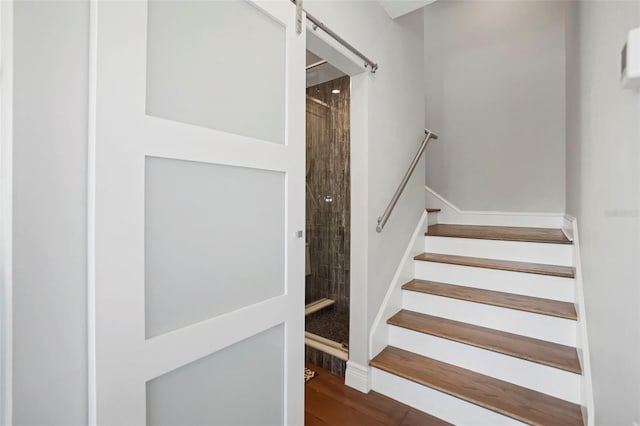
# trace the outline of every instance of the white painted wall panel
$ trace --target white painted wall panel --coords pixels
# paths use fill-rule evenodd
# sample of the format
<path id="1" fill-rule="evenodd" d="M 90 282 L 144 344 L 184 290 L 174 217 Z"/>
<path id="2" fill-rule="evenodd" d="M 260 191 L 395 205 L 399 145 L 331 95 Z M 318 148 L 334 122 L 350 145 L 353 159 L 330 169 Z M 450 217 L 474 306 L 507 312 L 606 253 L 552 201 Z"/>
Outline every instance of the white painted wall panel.
<path id="1" fill-rule="evenodd" d="M 640 26 L 640 4 L 636 1 L 608 1 L 604 2 L 574 2 L 570 11 L 570 25 L 567 29 L 567 183 L 566 188 L 567 212 L 577 218 L 581 251 L 582 277 L 585 298 L 595 403 L 594 425 L 629 425 L 640 420 L 640 311 L 638 307 L 640 299 L 640 161 L 640 94 L 622 89 L 620 83 L 620 54 L 629 30 Z"/>
<path id="2" fill-rule="evenodd" d="M 440 135 L 440 140 L 426 150 L 426 184 L 463 210 L 526 212 L 564 212 L 564 162 L 565 115 L 564 108 L 564 1 L 533 2 L 513 1 L 438 1 L 425 7 L 425 125 Z"/>
<path id="3" fill-rule="evenodd" d="M 87 424 L 86 237 L 87 119 L 89 6 L 87 1 L 60 2 L 56 1 L 17 1 L 14 5 L 14 179 L 13 218 L 14 222 L 13 375 L 13 425 L 77 426 Z"/>

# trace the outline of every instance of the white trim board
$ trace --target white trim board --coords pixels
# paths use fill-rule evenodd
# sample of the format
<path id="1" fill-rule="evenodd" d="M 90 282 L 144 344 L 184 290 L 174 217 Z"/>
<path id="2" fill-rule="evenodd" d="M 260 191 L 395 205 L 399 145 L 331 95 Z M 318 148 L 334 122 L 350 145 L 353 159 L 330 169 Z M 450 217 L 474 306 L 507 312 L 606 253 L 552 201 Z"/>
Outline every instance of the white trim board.
<path id="1" fill-rule="evenodd" d="M 370 74 L 366 72 L 361 72 L 357 75 L 351 75 L 350 88 L 350 156 L 351 208 L 350 263 L 349 358 L 345 375 L 345 384 L 361 391 L 369 392 L 360 379 L 362 371 L 355 366 L 368 364 L 367 352 L 368 344 L 367 340 L 369 331 L 367 322 L 369 233 L 368 206 L 369 202 L 368 177 L 368 114 Z"/>
<path id="2" fill-rule="evenodd" d="M 577 219 L 573 216 L 568 214 L 565 214 L 563 220 L 563 226 L 562 230 L 564 234 L 569 240 L 573 242 L 574 240 L 574 223 Z M 575 247 L 574 245 L 574 249 L 575 251 Z"/>
<path id="3" fill-rule="evenodd" d="M 425 185 L 425 195 L 426 207 L 431 208 L 440 208 L 439 219 L 438 223 L 498 226 L 516 226 L 550 228 L 563 228 L 565 223 L 564 220 L 564 213 L 509 212 L 491 211 L 478 211 L 462 210 L 438 193 L 429 187 Z"/>
<path id="4" fill-rule="evenodd" d="M 571 226 L 570 231 L 573 238 L 573 257 L 576 273 L 574 281 L 575 298 L 578 317 L 577 324 L 577 349 L 582 369 L 581 384 L 581 404 L 586 410 L 586 426 L 594 426 L 595 418 L 595 409 L 592 378 L 588 335 L 587 332 L 587 320 L 584 296 L 584 290 L 581 267 L 580 247 L 580 243 L 578 231 L 577 219 L 569 215 L 565 215 L 565 221 Z"/>
<path id="5" fill-rule="evenodd" d="M 368 393 L 372 389 L 371 370 L 368 366 L 364 366 L 352 361 L 347 361 L 347 367 L 345 377 L 345 384 L 364 393 Z"/>
<path id="6" fill-rule="evenodd" d="M 369 230 L 368 207 L 368 115 L 370 74 L 358 58 L 322 31 L 316 31 L 311 23 L 307 22 L 306 31 L 307 50 L 315 54 L 346 74 L 350 76 L 350 169 L 351 203 L 350 268 L 349 356 L 345 376 L 345 384 L 366 393 L 371 389 L 366 377 L 368 368 L 362 366 L 368 364 L 367 351 L 368 347 L 367 306 L 368 262 L 368 234 Z"/>
<path id="7" fill-rule="evenodd" d="M 350 163 L 351 207 L 350 266 L 350 306 L 349 319 L 350 323 L 349 354 L 345 377 L 345 384 L 363 392 L 368 392 L 370 388 L 362 378 L 368 369 L 361 366 L 367 364 L 368 333 L 367 320 L 368 247 L 369 222 L 368 217 L 368 115 L 370 74 L 358 58 L 322 31 L 315 31 L 312 24 L 307 23 L 307 49 L 350 76 Z"/>
<path id="8" fill-rule="evenodd" d="M 87 267 L 86 271 L 87 287 L 87 403 L 88 426 L 97 426 L 96 366 L 96 342 L 94 330 L 96 326 L 95 291 L 95 281 L 92 272 L 95 268 L 95 253 L 89 248 L 95 246 L 95 219 L 96 207 L 94 190 L 96 173 L 95 167 L 96 125 L 97 113 L 96 109 L 97 65 L 97 2 L 89 2 L 89 50 L 88 73 L 87 122 Z"/>
<path id="9" fill-rule="evenodd" d="M 0 113 L 0 238 L 1 242 L 0 251 L 0 342 L 0 425 L 7 426 L 13 424 L 12 413 L 12 368 L 13 312 L 12 308 L 13 292 L 12 250 L 13 246 L 12 230 L 13 166 L 13 55 L 13 2 L 8 1 L 0 3 L 0 44 L 1 48 Z"/>

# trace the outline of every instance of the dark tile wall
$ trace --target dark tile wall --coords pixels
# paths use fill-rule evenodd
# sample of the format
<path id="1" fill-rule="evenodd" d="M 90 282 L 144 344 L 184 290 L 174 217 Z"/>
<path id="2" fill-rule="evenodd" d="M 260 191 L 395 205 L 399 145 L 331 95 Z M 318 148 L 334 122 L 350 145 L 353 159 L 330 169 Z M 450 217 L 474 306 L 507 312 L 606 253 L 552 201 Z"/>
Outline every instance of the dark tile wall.
<path id="1" fill-rule="evenodd" d="M 346 370 L 346 362 L 340 359 L 316 349 L 307 346 L 305 349 L 305 353 L 306 361 L 310 363 L 321 367 L 332 372 L 337 375 L 344 377 Z"/>
<path id="2" fill-rule="evenodd" d="M 347 334 L 345 339 L 348 343 L 348 331 L 350 260 L 350 102 L 350 79 L 346 76 L 335 80 L 307 88 L 306 138 L 306 233 L 310 251 L 311 274 L 306 277 L 306 304 L 323 297 L 335 300 L 333 307 L 335 321 L 319 321 L 322 330 L 313 330 L 314 333 L 328 337 Z M 344 377 L 346 363 L 320 351 L 306 347 L 306 360 Z M 331 93 L 336 88 L 340 93 Z"/>
<path id="3" fill-rule="evenodd" d="M 338 312 L 349 312 L 350 220 L 350 166 L 349 161 L 350 149 L 350 121 L 349 76 L 345 77 L 307 88 L 307 115 L 306 130 L 307 134 L 306 157 L 307 181 L 306 204 L 306 232 L 310 250 L 311 262 L 311 275 L 306 277 L 306 303 L 325 297 L 336 300 L 334 307 Z M 339 89 L 341 93 L 335 94 L 331 92 L 335 89 Z"/>

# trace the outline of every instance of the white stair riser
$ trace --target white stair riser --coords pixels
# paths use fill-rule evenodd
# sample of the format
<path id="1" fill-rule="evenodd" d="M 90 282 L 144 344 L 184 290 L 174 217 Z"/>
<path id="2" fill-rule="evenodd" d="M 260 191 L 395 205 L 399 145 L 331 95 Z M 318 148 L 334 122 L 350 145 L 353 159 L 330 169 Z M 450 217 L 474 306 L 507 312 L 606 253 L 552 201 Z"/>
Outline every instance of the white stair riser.
<path id="1" fill-rule="evenodd" d="M 453 424 L 469 426 L 511 426 L 525 424 L 516 420 L 447 394 L 375 368 L 371 368 L 373 390 L 394 399 Z"/>
<path id="2" fill-rule="evenodd" d="M 389 326 L 389 345 L 470 370 L 572 402 L 580 404 L 580 375 L 515 357 L 430 335 L 395 326 Z"/>
<path id="3" fill-rule="evenodd" d="M 455 255 L 527 262 L 571 266 L 573 250 L 571 245 L 565 244 L 556 244 L 477 239 L 430 236 L 425 236 L 425 251 L 431 253 L 438 253 Z"/>
<path id="4" fill-rule="evenodd" d="M 428 226 L 430 226 L 438 223 L 439 219 L 439 212 L 430 212 L 432 213 L 428 213 L 427 222 Z"/>
<path id="5" fill-rule="evenodd" d="M 503 331 L 575 347 L 577 328 L 576 321 L 539 314 L 456 299 L 417 292 L 403 290 L 403 308 L 409 310 Z"/>
<path id="6" fill-rule="evenodd" d="M 575 298 L 574 287 L 574 279 L 545 275 L 472 267 L 433 262 L 419 261 L 414 261 L 415 278 L 491 290 L 569 302 L 574 302 Z"/>

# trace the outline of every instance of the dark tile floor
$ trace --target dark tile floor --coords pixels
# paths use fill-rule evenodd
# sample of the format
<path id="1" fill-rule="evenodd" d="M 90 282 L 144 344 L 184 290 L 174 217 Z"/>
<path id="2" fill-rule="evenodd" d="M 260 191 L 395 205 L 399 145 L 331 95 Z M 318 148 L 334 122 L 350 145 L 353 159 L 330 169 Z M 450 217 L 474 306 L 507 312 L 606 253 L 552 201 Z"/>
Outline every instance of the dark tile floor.
<path id="1" fill-rule="evenodd" d="M 306 317 L 306 331 L 313 333 L 339 343 L 348 345 L 349 339 L 349 314 L 346 312 L 339 312 L 331 307 L 319 311 Z"/>

